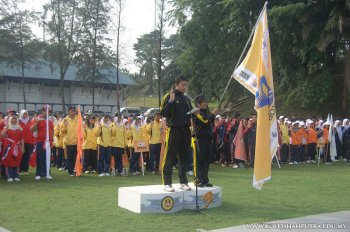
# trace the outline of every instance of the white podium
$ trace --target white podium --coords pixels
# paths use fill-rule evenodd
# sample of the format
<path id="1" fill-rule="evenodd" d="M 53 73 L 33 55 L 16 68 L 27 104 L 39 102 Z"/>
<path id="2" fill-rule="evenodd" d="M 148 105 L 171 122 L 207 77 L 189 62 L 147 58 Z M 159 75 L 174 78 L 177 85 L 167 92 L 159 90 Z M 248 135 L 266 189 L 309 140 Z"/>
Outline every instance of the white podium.
<path id="1" fill-rule="evenodd" d="M 174 213 L 184 209 L 196 209 L 196 198 L 195 185 L 190 184 L 192 191 L 184 191 L 179 189 L 180 184 L 172 184 L 176 192 L 166 192 L 163 185 L 134 186 L 132 187 L 120 187 L 118 190 L 118 206 L 120 207 L 136 213 Z M 202 188 L 198 188 L 198 204 L 201 209 L 217 207 L 221 206 L 222 202 L 222 191 L 221 187 L 215 186 L 210 188 L 206 187 Z"/>

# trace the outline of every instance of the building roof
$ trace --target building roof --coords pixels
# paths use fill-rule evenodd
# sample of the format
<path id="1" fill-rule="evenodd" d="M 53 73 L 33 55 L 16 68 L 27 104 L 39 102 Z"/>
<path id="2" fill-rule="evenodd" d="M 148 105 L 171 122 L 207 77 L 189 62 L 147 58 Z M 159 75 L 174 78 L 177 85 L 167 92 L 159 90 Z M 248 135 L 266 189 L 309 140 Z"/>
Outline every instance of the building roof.
<path id="1" fill-rule="evenodd" d="M 48 83 L 55 83 L 59 82 L 60 78 L 60 73 L 58 64 L 45 60 L 35 60 L 30 63 L 26 62 L 25 72 L 26 82 L 33 82 L 44 81 Z M 18 80 L 22 75 L 21 69 L 20 65 L 9 64 L 4 62 L 0 62 L 0 77 L 4 77 L 8 79 Z M 107 68 L 100 68 L 98 69 L 101 74 L 103 74 L 103 78 L 95 81 L 95 85 L 110 86 L 117 83 L 116 76 L 116 67 L 109 67 Z M 79 69 L 78 65 L 70 65 L 65 75 L 65 83 L 70 82 L 78 83 L 82 84 L 82 82 L 78 75 Z M 135 83 L 130 77 L 123 73 L 119 72 L 119 81 L 120 85 L 135 85 Z"/>

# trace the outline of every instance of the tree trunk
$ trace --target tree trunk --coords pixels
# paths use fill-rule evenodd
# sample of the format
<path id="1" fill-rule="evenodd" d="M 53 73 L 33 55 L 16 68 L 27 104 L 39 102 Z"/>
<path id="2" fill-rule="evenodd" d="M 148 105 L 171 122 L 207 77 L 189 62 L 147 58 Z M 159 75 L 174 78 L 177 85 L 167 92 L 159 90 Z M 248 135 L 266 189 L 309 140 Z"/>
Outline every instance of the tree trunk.
<path id="1" fill-rule="evenodd" d="M 23 96 L 24 105 L 24 109 L 28 109 L 27 108 L 26 102 L 27 104 L 25 89 L 25 83 L 24 79 L 25 79 L 24 73 L 25 63 L 23 59 L 25 58 L 22 58 L 22 62 L 20 63 L 22 63 L 21 67 L 22 71 L 22 76 L 21 81 Z"/>
<path id="2" fill-rule="evenodd" d="M 162 92 L 162 70 L 162 38 L 163 28 L 163 24 L 164 18 L 163 20 L 164 4 L 165 4 L 164 0 L 161 0 L 160 7 L 160 11 L 159 32 L 158 51 L 158 65 L 157 69 L 158 79 L 158 93 L 159 107 L 161 106 Z"/>
<path id="3" fill-rule="evenodd" d="M 95 109 L 95 90 L 94 92 L 95 89 L 93 84 L 92 89 L 92 110 L 94 113 Z"/>
<path id="4" fill-rule="evenodd" d="M 61 100 L 62 110 L 63 114 L 66 114 L 66 107 L 65 100 L 64 85 L 64 76 L 65 75 L 61 74 L 60 81 L 60 85 L 59 90 L 60 88 L 60 94 Z"/>
<path id="5" fill-rule="evenodd" d="M 100 0 L 97 0 L 97 7 L 96 20 L 94 28 L 93 46 L 93 55 L 92 80 L 93 97 L 92 102 L 92 106 L 93 112 L 95 109 L 95 95 L 94 91 L 96 75 L 96 63 L 97 57 L 96 59 L 97 45 L 97 38 L 98 24 L 100 8 Z"/>
<path id="6" fill-rule="evenodd" d="M 117 74 L 116 72 L 117 82 L 116 90 L 117 98 L 117 112 L 120 113 L 120 90 L 119 73 L 119 43 L 121 22 L 122 3 L 122 0 L 120 0 L 118 1 L 119 5 L 118 20 L 117 37 L 117 55 L 116 53 L 117 62 L 116 67 L 117 65 Z"/>
<path id="7" fill-rule="evenodd" d="M 23 97 L 24 105 L 24 109 L 27 109 L 26 100 L 25 86 L 24 75 L 25 64 L 24 51 L 24 47 L 22 31 L 22 25 L 20 21 L 20 35 L 21 51 L 21 74 L 22 76 L 21 81 Z"/>
<path id="8" fill-rule="evenodd" d="M 350 50 L 348 49 L 346 53 L 345 64 L 344 81 L 344 88 L 343 95 L 342 110 L 344 115 L 349 113 L 348 110 L 348 97 L 350 93 Z"/>

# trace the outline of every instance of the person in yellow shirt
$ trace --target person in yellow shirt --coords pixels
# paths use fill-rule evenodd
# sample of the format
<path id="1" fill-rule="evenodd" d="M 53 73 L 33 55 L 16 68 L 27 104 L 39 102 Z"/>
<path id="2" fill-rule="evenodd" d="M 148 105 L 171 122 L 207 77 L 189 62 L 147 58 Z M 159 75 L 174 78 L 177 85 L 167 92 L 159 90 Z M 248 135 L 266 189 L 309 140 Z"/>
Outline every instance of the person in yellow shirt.
<path id="1" fill-rule="evenodd" d="M 69 109 L 69 113 L 67 117 L 63 120 L 63 125 L 62 132 L 65 136 L 65 141 L 68 158 L 68 172 L 70 176 L 75 176 L 74 170 L 75 166 L 77 151 L 77 124 L 78 126 L 77 112 L 75 106 L 70 106 Z"/>
<path id="2" fill-rule="evenodd" d="M 84 158 L 84 167 L 83 169 L 85 172 L 87 174 L 91 172 L 96 172 L 97 168 L 97 139 L 99 135 L 99 129 L 97 125 L 97 117 L 96 115 L 92 115 L 87 117 L 86 123 L 84 126 L 84 142 L 83 146 Z"/>
<path id="3" fill-rule="evenodd" d="M 100 177 L 106 176 L 110 176 L 109 172 L 110 168 L 111 150 L 113 132 L 112 131 L 112 123 L 111 118 L 109 114 L 105 114 L 101 121 L 101 125 L 99 127 L 100 142 L 99 147 L 99 158 L 98 162 L 99 168 L 98 167 Z"/>
<path id="4" fill-rule="evenodd" d="M 57 160 L 56 164 L 59 171 L 60 169 L 60 171 L 64 170 L 63 159 L 64 161 L 64 155 L 63 142 L 64 136 L 61 131 L 63 126 L 63 120 L 54 127 L 54 134 L 56 142 L 57 156 Z"/>
<path id="5" fill-rule="evenodd" d="M 281 136 L 282 138 L 281 155 L 281 163 L 282 163 L 286 164 L 288 159 L 289 149 L 289 140 L 290 140 L 289 136 L 288 127 L 285 122 L 285 118 L 284 116 L 280 116 L 279 118 L 280 124 L 279 123 Z"/>
<path id="6" fill-rule="evenodd" d="M 131 149 L 130 169 L 130 174 L 135 175 L 140 174 L 139 169 L 139 165 L 140 153 L 134 151 L 134 142 L 142 139 L 141 122 L 141 118 L 139 117 L 137 117 L 134 122 L 132 126 L 130 128 L 128 132 L 127 137 L 128 138 L 130 142 L 129 146 Z"/>
<path id="7" fill-rule="evenodd" d="M 147 134 L 147 129 L 151 122 L 151 118 L 143 118 L 141 115 L 141 134 L 142 140 L 148 142 L 149 144 L 150 136 L 148 132 Z M 149 166 L 150 158 L 150 152 L 143 152 L 143 159 L 146 164 L 146 170 L 149 171 L 147 168 Z"/>
<path id="8" fill-rule="evenodd" d="M 126 142 L 125 144 L 126 136 L 126 134 L 121 115 L 118 113 L 114 116 L 116 116 L 115 120 L 113 124 L 114 136 L 112 136 L 112 140 L 111 153 L 114 157 L 115 164 L 117 173 L 122 174 L 123 170 L 122 161 L 122 157 L 125 151 Z"/>
<path id="9" fill-rule="evenodd" d="M 149 145 L 150 149 L 150 161 L 149 159 L 147 170 L 151 172 L 154 174 L 159 172 L 159 164 L 160 160 L 161 144 L 162 138 L 161 138 L 163 126 L 162 128 L 161 118 L 161 114 L 159 112 L 157 115 L 156 113 L 154 120 L 153 119 L 149 125 L 148 125 L 146 130 L 150 137 Z"/>
<path id="10" fill-rule="evenodd" d="M 291 154 L 291 159 L 289 164 L 298 164 L 300 161 L 300 148 L 301 140 L 299 128 L 299 121 L 296 121 L 292 123 L 292 126 L 290 134 Z"/>
<path id="11" fill-rule="evenodd" d="M 301 162 L 305 163 L 307 159 L 307 143 L 308 145 L 307 138 L 307 132 L 305 126 L 305 122 L 303 121 L 301 121 L 299 125 L 300 141 L 301 142 L 300 147 L 300 162 Z"/>

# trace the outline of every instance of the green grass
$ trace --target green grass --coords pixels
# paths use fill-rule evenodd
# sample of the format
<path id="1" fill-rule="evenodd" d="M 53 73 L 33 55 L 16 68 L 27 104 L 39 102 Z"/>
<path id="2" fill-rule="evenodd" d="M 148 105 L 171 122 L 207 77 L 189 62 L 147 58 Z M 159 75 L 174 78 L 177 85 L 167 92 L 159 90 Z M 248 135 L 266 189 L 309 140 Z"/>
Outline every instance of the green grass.
<path id="1" fill-rule="evenodd" d="M 169 215 L 153 214 L 136 214 L 117 207 L 117 188 L 124 186 L 147 185 L 161 183 L 161 176 L 145 175 L 147 176 L 111 177 L 100 178 L 95 175 L 85 175 L 79 178 L 73 178 L 64 173 L 53 170 L 54 181 L 42 180 L 38 182 L 34 182 L 33 169 L 30 176 L 22 177 L 22 181 L 18 183 L 10 183 L 0 180 L 0 225 L 12 231 L 155 231 L 194 231 L 201 228 L 206 230 L 227 227 L 244 224 L 298 217 L 307 215 L 346 210 L 350 210 L 350 202 L 348 198 L 350 190 L 350 165 L 341 162 L 331 165 L 314 165 L 308 164 L 284 166 L 280 169 L 273 167 L 272 180 L 266 183 L 261 191 L 252 188 L 252 174 L 253 170 L 248 168 L 240 169 L 225 168 L 215 165 L 210 167 L 210 180 L 216 185 L 222 186 L 223 192 L 223 202 L 222 207 L 204 210 L 210 216 L 207 216 L 190 211 L 184 211 Z M 178 181 L 178 177 L 174 175 L 174 180 Z"/>
<path id="2" fill-rule="evenodd" d="M 126 106 L 131 107 L 149 107 L 147 108 L 158 107 L 159 105 L 159 101 L 157 96 L 153 95 L 152 97 L 147 96 L 143 97 L 137 96 L 131 96 L 127 98 L 126 102 Z"/>

